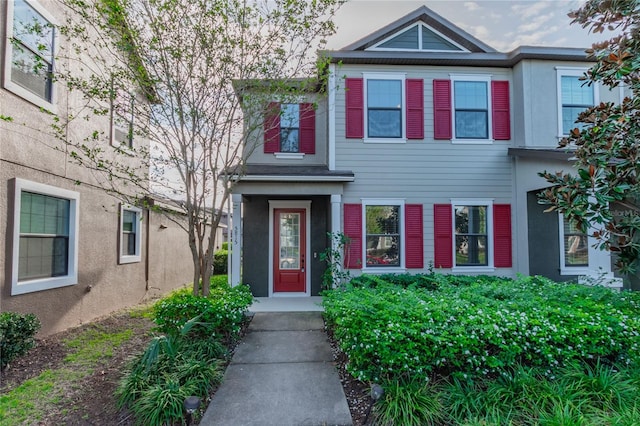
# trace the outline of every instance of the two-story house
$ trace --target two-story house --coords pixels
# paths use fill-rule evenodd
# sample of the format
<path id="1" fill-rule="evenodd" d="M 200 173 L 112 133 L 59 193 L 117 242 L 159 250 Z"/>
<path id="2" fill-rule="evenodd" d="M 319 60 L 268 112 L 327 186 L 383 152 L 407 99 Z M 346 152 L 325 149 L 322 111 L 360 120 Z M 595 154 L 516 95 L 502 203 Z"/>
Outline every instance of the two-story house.
<path id="1" fill-rule="evenodd" d="M 68 65 L 70 48 L 60 54 L 65 40 L 59 30 L 68 13 L 62 5 L 55 1 L 9 0 L 0 5 L 0 31 L 3 35 L 2 50 L 2 86 L 0 93 L 0 221 L 3 225 L 0 229 L 0 311 L 34 312 L 42 323 L 41 334 L 47 334 L 80 324 L 180 286 L 192 279 L 192 263 L 186 235 L 179 226 L 144 205 L 128 205 L 104 193 L 93 172 L 73 162 L 71 149 L 50 130 L 55 114 L 63 124 L 69 115 L 83 105 L 81 97 L 69 91 L 64 83 L 55 79 L 55 70 Z M 69 137 L 78 139 L 90 129 L 106 136 L 98 142 L 106 152 L 112 146 L 125 149 L 149 145 L 146 139 L 132 135 L 130 127 L 134 118 L 126 109 L 129 99 L 111 106 L 109 114 L 71 123 L 68 129 Z M 131 156 L 132 168 L 137 159 Z"/>
<path id="2" fill-rule="evenodd" d="M 345 254 L 345 266 L 352 274 L 405 272 L 424 273 L 432 267 L 444 273 L 514 276 L 518 273 L 543 275 L 556 280 L 572 280 L 584 275 L 612 274 L 610 253 L 595 249 L 592 239 L 537 202 L 536 194 L 549 185 L 536 173 L 545 170 L 572 170 L 571 153 L 556 148 L 560 139 L 573 127 L 578 112 L 601 101 L 618 101 L 623 93 L 583 84 L 578 78 L 592 65 L 582 49 L 568 48 L 521 47 L 507 53 L 498 52 L 427 8 L 423 7 L 341 50 L 321 52 L 330 59 L 327 93 L 314 93 L 294 104 L 274 99 L 257 142 L 263 145 L 250 155 L 245 173 L 234 191 L 232 282 L 248 282 L 256 296 L 316 295 L 320 289 L 325 266 L 318 257 L 330 243 L 326 233 L 342 233 L 351 239 Z"/>

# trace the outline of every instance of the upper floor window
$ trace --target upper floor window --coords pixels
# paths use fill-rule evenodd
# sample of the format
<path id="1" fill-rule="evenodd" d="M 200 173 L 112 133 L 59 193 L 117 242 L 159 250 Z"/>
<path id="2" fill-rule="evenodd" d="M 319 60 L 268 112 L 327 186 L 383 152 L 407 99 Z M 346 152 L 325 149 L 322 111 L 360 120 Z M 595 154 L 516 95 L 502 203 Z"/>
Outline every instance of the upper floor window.
<path id="1" fill-rule="evenodd" d="M 133 148 L 134 135 L 135 99 L 135 94 L 130 92 L 122 91 L 116 91 L 112 99 L 111 118 L 111 137 L 112 145 L 117 146 L 123 145 L 129 148 Z"/>
<path id="2" fill-rule="evenodd" d="M 401 138 L 403 135 L 402 116 L 403 94 L 403 87 L 402 80 L 397 80 L 367 79 L 367 136 L 370 138 Z"/>
<path id="3" fill-rule="evenodd" d="M 53 79 L 54 55 L 56 34 L 53 17 L 35 0 L 16 0 L 8 3 L 7 34 L 10 41 L 7 45 L 6 54 L 5 77 L 4 82 L 5 88 L 35 104 L 52 110 L 53 96 Z"/>
<path id="4" fill-rule="evenodd" d="M 454 107 L 455 139 L 488 139 L 489 135 L 489 100 L 488 81 L 460 81 L 456 80 L 453 85 L 454 99 Z"/>
<path id="5" fill-rule="evenodd" d="M 492 80 L 491 75 L 452 75 L 450 80 L 433 80 L 434 126 L 434 140 L 449 140 L 467 143 L 490 143 L 495 140 L 507 140 L 511 139 L 510 126 L 510 95 L 509 82 L 505 80 Z"/>
<path id="6" fill-rule="evenodd" d="M 15 193 L 12 286 L 12 295 L 70 285 L 77 283 L 77 235 L 78 221 L 77 216 L 79 193 L 19 179 L 15 179 Z"/>
<path id="7" fill-rule="evenodd" d="M 280 152 L 287 153 L 298 153 L 300 148 L 299 140 L 300 122 L 300 104 L 281 104 L 280 133 Z"/>
<path id="8" fill-rule="evenodd" d="M 264 125 L 264 153 L 273 153 L 278 158 L 282 157 L 287 159 L 302 158 L 307 154 L 315 154 L 316 120 L 315 105 L 311 103 L 286 103 L 270 102 L 265 110 Z"/>
<path id="9" fill-rule="evenodd" d="M 362 78 L 345 78 L 345 137 L 353 139 L 362 139 L 366 142 L 389 143 L 403 143 L 411 139 L 424 139 L 424 83 L 422 79 L 405 78 L 405 74 L 364 73 Z"/>
<path id="10" fill-rule="evenodd" d="M 597 102 L 597 86 L 593 85 L 589 85 L 583 80 L 579 78 L 584 74 L 584 70 L 580 69 L 566 69 L 558 68 L 558 79 L 559 121 L 559 136 L 567 136 L 573 128 L 580 128 L 583 126 L 576 123 L 577 118 L 579 114 L 588 108 L 594 106 Z"/>

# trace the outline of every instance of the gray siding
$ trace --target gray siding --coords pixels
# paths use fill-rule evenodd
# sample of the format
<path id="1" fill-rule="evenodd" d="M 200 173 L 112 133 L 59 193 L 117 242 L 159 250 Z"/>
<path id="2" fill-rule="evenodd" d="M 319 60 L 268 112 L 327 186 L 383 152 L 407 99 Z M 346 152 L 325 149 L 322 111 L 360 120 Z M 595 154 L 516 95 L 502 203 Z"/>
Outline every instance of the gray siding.
<path id="1" fill-rule="evenodd" d="M 350 170 L 355 173 L 355 181 L 345 185 L 343 203 L 359 203 L 362 198 L 383 198 L 404 199 L 406 203 L 418 203 L 424 206 L 424 243 L 425 269 L 434 258 L 433 235 L 433 204 L 449 203 L 451 199 L 491 199 L 496 203 L 512 203 L 513 187 L 513 159 L 506 154 L 512 141 L 496 141 L 491 144 L 452 143 L 448 140 L 433 140 L 433 106 L 432 79 L 448 79 L 450 74 L 490 74 L 494 80 L 510 80 L 510 70 L 498 69 L 483 70 L 464 68 L 441 69 L 430 67 L 405 68 L 407 78 L 424 78 L 425 140 L 410 140 L 405 143 L 365 143 L 362 139 L 345 139 L 345 100 L 344 89 L 338 89 L 336 97 L 336 168 Z M 344 66 L 337 74 L 360 78 L 363 72 L 394 72 L 393 67 L 370 67 L 366 69 Z M 507 276 L 509 270 L 501 269 L 496 272 Z"/>

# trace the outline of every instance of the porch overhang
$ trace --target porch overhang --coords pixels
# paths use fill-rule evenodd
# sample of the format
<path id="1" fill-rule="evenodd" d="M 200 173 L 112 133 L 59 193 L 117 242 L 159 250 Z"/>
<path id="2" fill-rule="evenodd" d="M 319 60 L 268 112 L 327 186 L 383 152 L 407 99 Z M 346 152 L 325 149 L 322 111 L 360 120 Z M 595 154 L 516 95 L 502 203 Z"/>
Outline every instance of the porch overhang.
<path id="1" fill-rule="evenodd" d="M 355 176 L 352 171 L 340 171 L 330 170 L 324 166 L 293 166 L 271 165 L 247 165 L 243 175 L 237 177 L 238 183 L 247 182 L 286 182 L 327 183 L 354 182 Z"/>
<path id="2" fill-rule="evenodd" d="M 574 160 L 575 152 L 570 149 L 544 148 L 535 148 L 529 147 L 527 148 L 522 147 L 518 148 L 508 148 L 508 155 L 514 157 L 543 160 L 555 160 L 566 161 L 568 162 Z"/>

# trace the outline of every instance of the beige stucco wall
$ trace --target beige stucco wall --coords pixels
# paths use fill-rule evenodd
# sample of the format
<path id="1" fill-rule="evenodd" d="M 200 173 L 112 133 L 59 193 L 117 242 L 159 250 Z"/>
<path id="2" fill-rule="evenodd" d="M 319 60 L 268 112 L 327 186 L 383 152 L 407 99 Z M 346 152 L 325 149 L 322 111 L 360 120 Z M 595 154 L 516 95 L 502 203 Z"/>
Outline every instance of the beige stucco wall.
<path id="1" fill-rule="evenodd" d="M 76 185 L 73 181 L 17 165 L 2 162 L 0 171 L 2 210 L 0 214 L 0 222 L 7 224 L 0 230 L 0 238 L 3 242 L 3 255 L 0 260 L 0 311 L 31 312 L 36 314 L 42 322 L 41 334 L 45 335 L 78 325 L 122 308 L 132 306 L 163 294 L 190 281 L 192 272 L 191 256 L 187 243 L 187 234 L 175 223 L 159 213 L 144 213 L 141 225 L 142 239 L 141 262 L 118 265 L 119 201 L 106 195 L 102 190 L 84 184 Z M 66 189 L 74 190 L 80 193 L 79 210 L 79 230 L 78 281 L 76 285 L 12 296 L 11 291 L 12 228 L 13 194 L 11 182 L 14 176 Z M 150 242 L 147 251 L 147 236 Z M 146 274 L 148 264 L 148 281 Z"/>
<path id="2" fill-rule="evenodd" d="M 159 213 L 143 212 L 142 229 L 141 262 L 118 265 L 119 201 L 98 187 L 105 177 L 76 164 L 71 157 L 69 147 L 55 137 L 51 130 L 53 116 L 41 111 L 40 107 L 7 90 L 3 84 L 0 88 L 0 115 L 11 117 L 12 121 L 0 120 L 0 250 L 0 311 L 30 312 L 36 314 L 42 322 L 41 335 L 51 334 L 155 297 L 191 281 L 193 269 L 186 231 Z M 14 198 L 13 183 L 16 178 L 78 192 L 78 280 L 74 285 L 11 296 Z M 110 152 L 110 115 L 100 116 L 89 114 L 86 120 L 81 116 L 70 125 L 66 132 L 67 136 L 77 142 L 81 142 L 95 130 L 101 135 L 96 142 L 105 152 Z M 67 92 L 64 83 L 56 83 L 54 87 L 54 102 L 56 110 L 62 121 L 70 114 L 79 114 L 85 103 L 80 94 Z M 3 1 L 0 10 L 1 56 L 4 62 L 7 47 L 5 33 L 7 3 Z M 64 23 L 64 12 L 56 1 L 39 3 L 60 21 Z M 139 159 L 133 155 L 122 158 L 129 166 L 142 167 Z M 148 142 L 139 138 L 133 142 L 138 146 L 146 146 Z M 65 66 L 65 59 L 60 59 L 56 66 Z"/>

